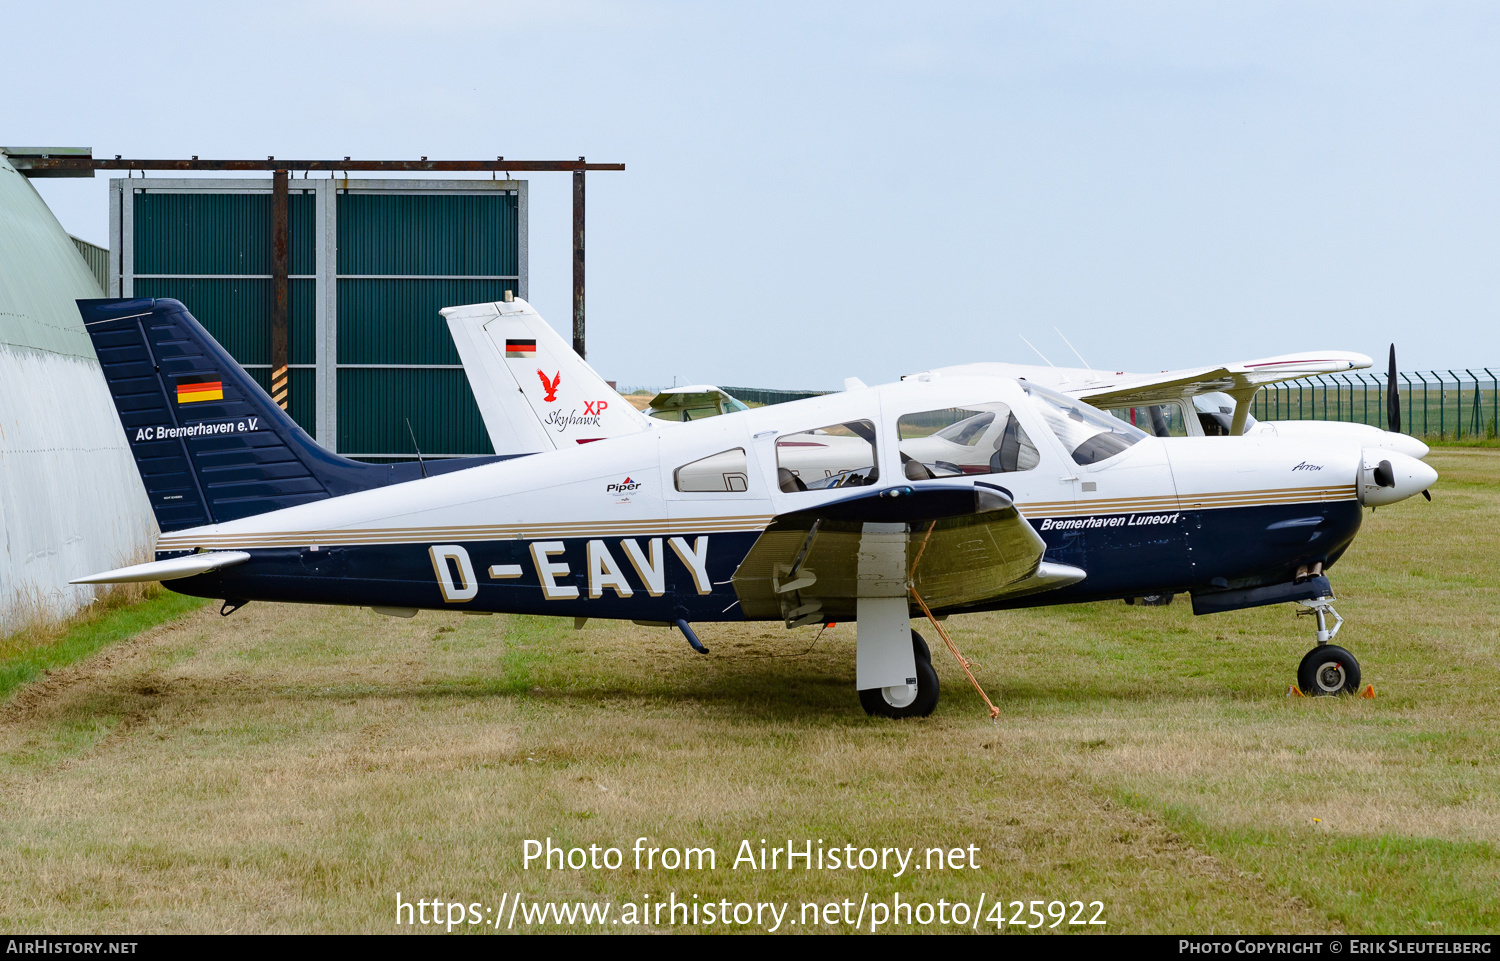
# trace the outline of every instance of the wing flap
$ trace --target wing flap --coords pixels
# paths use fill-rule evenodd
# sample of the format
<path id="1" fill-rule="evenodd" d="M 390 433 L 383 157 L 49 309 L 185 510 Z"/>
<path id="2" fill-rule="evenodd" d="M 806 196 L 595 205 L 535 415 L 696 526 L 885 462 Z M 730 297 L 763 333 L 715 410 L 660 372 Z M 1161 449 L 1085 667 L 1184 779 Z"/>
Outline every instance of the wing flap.
<path id="1" fill-rule="evenodd" d="M 1083 579 L 1082 570 L 1042 563 L 1045 543 L 1007 497 L 992 488 L 951 486 L 920 489 L 900 488 L 869 494 L 777 517 L 752 547 L 734 575 L 733 584 L 747 617 L 785 620 L 789 625 L 854 618 L 859 597 L 892 595 L 891 577 L 873 577 L 871 572 L 890 568 L 907 573 L 916 589 L 934 610 L 960 608 L 1004 597 L 1053 589 Z M 906 595 L 898 576 L 894 593 Z M 892 498 L 892 490 L 906 493 Z"/>

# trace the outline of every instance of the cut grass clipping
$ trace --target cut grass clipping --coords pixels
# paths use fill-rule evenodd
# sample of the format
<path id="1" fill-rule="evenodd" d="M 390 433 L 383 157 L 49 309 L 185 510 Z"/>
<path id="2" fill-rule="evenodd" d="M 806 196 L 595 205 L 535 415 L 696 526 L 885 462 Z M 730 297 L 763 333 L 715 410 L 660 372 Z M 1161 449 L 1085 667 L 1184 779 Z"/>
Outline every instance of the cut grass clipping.
<path id="1" fill-rule="evenodd" d="M 935 650 L 944 696 L 933 718 L 899 723 L 865 717 L 855 697 L 853 625 L 824 633 L 765 625 L 702 625 L 711 656 L 695 655 L 676 632 L 615 623 L 426 612 L 409 621 L 360 610 L 252 604 L 225 620 L 211 607 L 155 628 L 21 690 L 0 723 L 0 926 L 9 931 L 443 931 L 398 921 L 397 899 L 475 904 L 484 923 L 453 928 L 478 933 L 520 893 L 524 901 L 642 906 L 667 901 L 790 905 L 779 931 L 850 931 L 818 908 L 840 904 L 969 902 L 1016 901 L 1069 902 L 1102 902 L 1105 927 L 1063 924 L 1048 931 L 1462 933 L 1500 930 L 1500 698 L 1500 598 L 1492 566 L 1500 551 L 1500 452 L 1436 450 L 1430 459 L 1443 475 L 1430 504 L 1418 498 L 1365 515 L 1363 533 L 1331 574 L 1346 622 L 1338 641 L 1359 656 L 1375 700 L 1284 697 L 1313 629 L 1286 605 L 1194 619 L 1183 599 L 1164 609 L 1111 603 L 956 617 L 947 621 L 1002 713 L 994 725 L 950 657 Z M 757 856 L 765 847 L 969 848 L 978 868 L 793 870 L 734 865 L 744 841 Z M 549 869 L 522 861 L 527 840 L 623 851 L 620 869 Z M 646 926 L 515 920 L 515 930 L 765 930 L 771 923 L 672 925 L 666 912 Z M 713 848 L 712 870 L 633 866 L 636 839 L 649 848 Z M 889 931 L 975 930 L 937 922 L 887 925 Z M 987 906 L 977 931 L 996 930 Z"/>

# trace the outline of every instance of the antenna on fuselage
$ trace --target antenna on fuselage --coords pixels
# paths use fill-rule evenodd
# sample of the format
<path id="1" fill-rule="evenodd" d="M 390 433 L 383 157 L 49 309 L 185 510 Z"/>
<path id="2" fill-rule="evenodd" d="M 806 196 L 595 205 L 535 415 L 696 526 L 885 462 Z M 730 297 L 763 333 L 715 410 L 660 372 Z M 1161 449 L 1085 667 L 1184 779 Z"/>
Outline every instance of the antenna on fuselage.
<path id="1" fill-rule="evenodd" d="M 422 475 L 425 479 L 428 476 L 425 467 L 425 463 L 423 459 L 408 417 L 404 419 L 416 453 Z"/>
<path id="2" fill-rule="evenodd" d="M 1061 369 L 1051 362 L 1044 354 L 1022 335 L 1018 334 L 1018 337 L 1029 347 L 1050 366 L 1061 373 Z M 1063 383 L 1067 383 L 1068 379 L 1064 373 Z"/>
<path id="3" fill-rule="evenodd" d="M 1100 379 L 1094 370 L 1065 336 L 1060 329 L 1054 326 L 1054 330 L 1080 361 L 1088 371 L 1093 381 L 1097 381 Z"/>
<path id="4" fill-rule="evenodd" d="M 1033 344 L 1022 335 L 1018 335 L 1028 347 L 1029 347 L 1050 366 L 1057 369 L 1055 364 L 1045 357 L 1040 350 L 1036 348 Z"/>

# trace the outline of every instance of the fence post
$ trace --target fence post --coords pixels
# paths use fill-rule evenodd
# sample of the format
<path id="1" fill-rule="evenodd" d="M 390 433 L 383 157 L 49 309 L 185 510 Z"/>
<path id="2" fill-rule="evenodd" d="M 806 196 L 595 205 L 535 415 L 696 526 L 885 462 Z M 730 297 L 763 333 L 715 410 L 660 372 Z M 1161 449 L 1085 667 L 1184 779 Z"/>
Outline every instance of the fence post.
<path id="1" fill-rule="evenodd" d="M 1433 370 L 1432 372 L 1439 387 L 1439 407 L 1440 421 L 1439 440 L 1446 439 L 1446 382 L 1439 371 Z"/>
<path id="2" fill-rule="evenodd" d="M 1403 373 L 1398 372 L 1398 377 L 1406 382 L 1408 396 L 1407 399 L 1407 414 L 1405 426 L 1414 423 L 1412 411 L 1412 400 L 1413 390 L 1409 376 Z M 1414 431 L 1409 428 L 1405 432 L 1414 435 Z M 1389 429 L 1389 422 L 1387 422 L 1387 429 Z M 1399 385 L 1397 389 L 1399 395 Z"/>
<path id="3" fill-rule="evenodd" d="M 1485 430 L 1485 436 L 1493 436 L 1500 432 L 1500 380 L 1490 367 L 1485 367 L 1485 371 L 1490 377 L 1490 423 L 1494 425 L 1493 430 Z"/>
<path id="4" fill-rule="evenodd" d="M 1413 372 L 1416 377 L 1422 382 L 1424 395 L 1423 415 L 1423 437 L 1430 435 L 1429 413 L 1427 396 L 1428 392 L 1428 384 L 1425 377 L 1422 376 L 1421 372 Z"/>
<path id="5" fill-rule="evenodd" d="M 1474 389 L 1473 408 L 1471 420 L 1471 434 L 1477 438 L 1483 436 L 1484 432 L 1482 413 L 1482 390 L 1479 385 L 1479 379 L 1472 370 L 1465 369 L 1466 373 L 1470 376 L 1474 383 Z"/>
<path id="6" fill-rule="evenodd" d="M 1455 391 L 1456 395 L 1455 400 L 1456 405 L 1455 422 L 1455 439 L 1461 439 L 1462 435 L 1463 406 L 1462 401 L 1462 384 L 1461 380 L 1454 371 L 1450 370 L 1447 373 L 1455 378 Z"/>

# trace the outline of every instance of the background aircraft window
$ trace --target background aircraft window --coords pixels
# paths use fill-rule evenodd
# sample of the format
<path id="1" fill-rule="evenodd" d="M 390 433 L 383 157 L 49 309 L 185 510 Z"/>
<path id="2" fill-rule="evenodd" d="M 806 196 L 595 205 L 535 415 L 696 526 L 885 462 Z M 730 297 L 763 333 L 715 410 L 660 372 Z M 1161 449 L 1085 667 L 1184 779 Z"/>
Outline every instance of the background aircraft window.
<path id="1" fill-rule="evenodd" d="M 1132 446 L 1148 435 L 1137 427 L 1081 402 L 1032 383 L 1022 383 L 1022 387 L 1034 408 L 1067 449 L 1075 462 L 1084 465 L 1100 462 Z"/>
<path id="2" fill-rule="evenodd" d="M 874 484 L 877 480 L 875 434 L 873 422 L 860 420 L 782 436 L 777 439 L 778 482 L 782 491 L 789 492 Z"/>
<path id="3" fill-rule="evenodd" d="M 719 415 L 719 410 L 717 406 L 700 406 L 698 407 L 686 407 L 672 408 L 653 412 L 649 415 L 655 419 L 673 422 L 689 422 Z"/>
<path id="4" fill-rule="evenodd" d="M 1039 463 L 1038 451 L 1008 406 L 1002 403 L 987 403 L 964 408 L 951 408 L 907 414 L 898 419 L 897 428 L 903 470 L 907 479 L 913 480 L 1030 470 Z"/>
<path id="5" fill-rule="evenodd" d="M 1137 427 L 1149 434 L 1158 437 L 1177 437 L 1188 436 L 1181 405 L 1176 403 L 1111 409 L 1112 415 Z"/>
<path id="6" fill-rule="evenodd" d="M 743 448 L 735 448 L 706 457 L 678 468 L 674 473 L 675 489 L 681 492 L 745 492 L 748 488 L 748 473 L 746 453 Z"/>
<path id="7" fill-rule="evenodd" d="M 1227 394 L 1220 391 L 1196 395 L 1193 399 L 1196 414 L 1202 427 L 1205 436 L 1230 436 L 1236 402 Z M 1244 429 L 1248 431 L 1256 422 L 1255 418 L 1247 413 Z"/>

